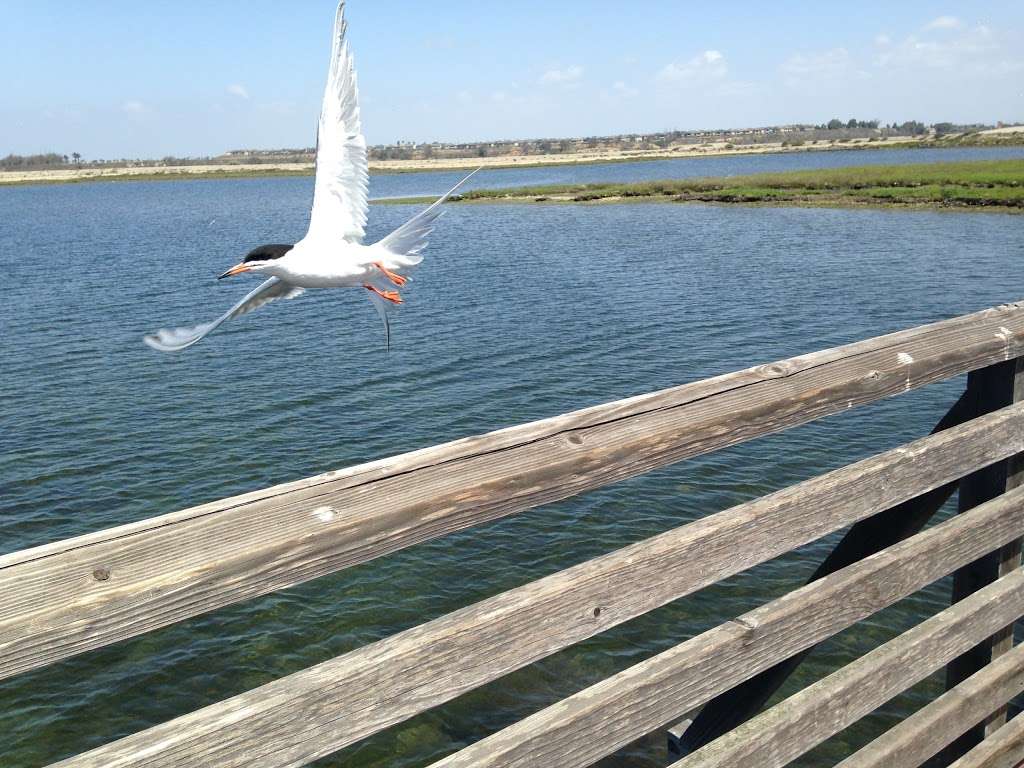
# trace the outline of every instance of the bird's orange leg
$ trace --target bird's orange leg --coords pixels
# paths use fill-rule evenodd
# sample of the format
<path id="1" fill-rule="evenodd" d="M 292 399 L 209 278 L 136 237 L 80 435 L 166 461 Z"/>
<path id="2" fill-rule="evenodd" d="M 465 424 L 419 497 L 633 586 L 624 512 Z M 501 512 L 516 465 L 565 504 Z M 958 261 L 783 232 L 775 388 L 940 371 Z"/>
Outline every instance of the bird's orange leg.
<path id="1" fill-rule="evenodd" d="M 381 262 L 374 262 L 373 265 L 377 268 L 394 284 L 399 287 L 403 287 L 407 283 L 408 278 L 385 268 Z"/>
<path id="2" fill-rule="evenodd" d="M 401 304 L 403 301 L 400 295 L 397 291 L 383 291 L 369 284 L 364 284 L 363 287 L 368 290 L 376 294 L 382 298 L 394 304 Z"/>

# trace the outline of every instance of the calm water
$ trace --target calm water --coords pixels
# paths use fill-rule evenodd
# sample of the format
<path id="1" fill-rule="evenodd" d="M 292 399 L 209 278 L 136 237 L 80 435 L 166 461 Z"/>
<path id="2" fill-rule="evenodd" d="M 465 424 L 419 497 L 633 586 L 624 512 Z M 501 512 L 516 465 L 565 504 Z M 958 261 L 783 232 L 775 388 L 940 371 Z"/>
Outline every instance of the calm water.
<path id="1" fill-rule="evenodd" d="M 6 281 L 0 308 L 0 551 L 11 551 L 371 459 L 1023 298 L 1024 219 L 1010 215 L 683 206 L 452 206 L 438 230 L 395 325 L 392 353 L 385 357 L 380 323 L 362 295 L 314 292 L 245 317 L 180 356 L 164 356 L 143 346 L 140 335 L 162 325 L 198 322 L 219 314 L 253 283 L 212 279 L 254 244 L 298 238 L 304 232 L 311 179 L 280 179 L 0 188 L 0 252 Z M 9 767 L 42 765 L 235 694 L 522 583 L 924 434 L 952 402 L 964 382 L 956 380 L 657 472 L 619 485 L 415 548 L 305 585 L 195 619 L 0 684 L 0 752 Z M 834 541 L 832 536 L 585 642 L 324 760 L 322 766 L 419 766 L 802 583 Z M 868 162 L 1014 155 L 1024 150 L 801 154 L 480 173 L 478 185 L 702 175 Z M 902 630 L 949 601 L 945 580 L 822 646 L 783 691 L 788 694 Z M 844 751 L 869 739 L 939 690 L 934 678 L 897 699 L 799 763 L 831 766 Z M 438 192 L 457 174 L 374 176 L 371 193 L 383 196 Z M 655 733 L 606 761 L 608 765 L 657 766 L 665 764 L 664 736 Z M 373 206 L 369 237 L 380 237 L 415 211 L 407 206 Z"/>

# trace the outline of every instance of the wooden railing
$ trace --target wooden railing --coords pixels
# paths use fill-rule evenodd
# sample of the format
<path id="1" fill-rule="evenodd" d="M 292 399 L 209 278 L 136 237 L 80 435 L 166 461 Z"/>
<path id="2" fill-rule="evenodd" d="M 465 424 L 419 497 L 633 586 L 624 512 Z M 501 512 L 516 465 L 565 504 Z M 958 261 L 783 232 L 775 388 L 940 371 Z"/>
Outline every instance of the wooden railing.
<path id="1" fill-rule="evenodd" d="M 853 526 L 807 585 L 635 665 L 440 761 L 439 766 L 585 766 L 703 706 L 681 739 L 681 766 L 782 766 L 948 663 L 949 691 L 841 764 L 846 768 L 915 766 L 937 753 L 944 765 L 1009 765 L 1024 757 L 1024 718 L 1005 721 L 1004 704 L 1024 688 L 1024 654 L 1012 645 L 1012 623 L 1024 613 L 1020 542 L 1024 529 L 1024 473 L 1017 458 L 1024 448 L 1024 305 L 1014 304 L 474 437 L 0 557 L 0 677 L 11 676 L 203 613 L 322 576 L 416 544 L 875 400 L 969 372 L 967 390 L 929 436 L 545 577 L 216 704 L 61 762 L 61 766 L 289 766 L 305 764 L 648 611 L 847 526 Z M 756 713 L 813 645 L 954 571 L 954 605 L 765 712 Z M 959 487 L 960 515 L 924 530 L 925 524 Z"/>

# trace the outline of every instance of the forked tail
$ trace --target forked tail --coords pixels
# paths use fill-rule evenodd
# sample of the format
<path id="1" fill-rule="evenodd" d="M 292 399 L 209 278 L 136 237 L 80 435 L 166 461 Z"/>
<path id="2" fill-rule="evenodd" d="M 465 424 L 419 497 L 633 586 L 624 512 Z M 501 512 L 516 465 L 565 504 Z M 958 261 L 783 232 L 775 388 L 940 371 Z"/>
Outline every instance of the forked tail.
<path id="1" fill-rule="evenodd" d="M 435 222 L 443 213 L 442 204 L 450 197 L 470 178 L 481 169 L 476 168 L 427 208 L 386 236 L 375 245 L 388 251 L 387 266 L 379 266 L 380 276 L 366 285 L 368 297 L 381 318 L 385 328 L 387 349 L 390 349 L 390 315 L 401 302 L 400 295 L 390 288 L 404 285 L 406 278 L 398 272 L 417 266 L 423 259 L 421 253 L 428 243 L 427 239 L 434 227 Z"/>

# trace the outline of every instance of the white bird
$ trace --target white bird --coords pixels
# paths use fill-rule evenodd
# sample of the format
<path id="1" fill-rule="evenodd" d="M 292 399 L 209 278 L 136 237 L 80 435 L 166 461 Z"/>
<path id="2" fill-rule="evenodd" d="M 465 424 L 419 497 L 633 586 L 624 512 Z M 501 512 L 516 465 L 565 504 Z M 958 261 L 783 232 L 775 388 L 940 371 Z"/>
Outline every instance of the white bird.
<path id="1" fill-rule="evenodd" d="M 368 208 L 367 193 L 368 179 L 366 143 L 361 128 L 355 70 L 345 35 L 344 0 L 339 3 L 335 20 L 330 65 L 318 128 L 313 202 L 308 231 L 298 243 L 264 245 L 250 251 L 240 263 L 223 273 L 218 279 L 247 272 L 272 275 L 215 321 L 195 326 L 160 330 L 143 338 L 146 344 L 159 351 L 179 351 L 195 344 L 226 321 L 243 315 L 277 299 L 293 298 L 312 288 L 355 287 L 364 290 L 385 324 L 386 344 L 390 345 L 389 312 L 403 302 L 398 290 L 408 282 L 407 272 L 420 263 L 427 238 L 441 212 L 441 204 L 477 171 L 469 174 L 432 205 L 381 240 L 370 245 L 362 244 Z"/>

